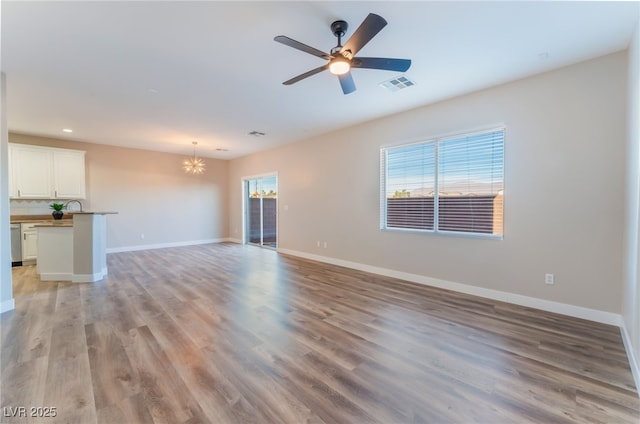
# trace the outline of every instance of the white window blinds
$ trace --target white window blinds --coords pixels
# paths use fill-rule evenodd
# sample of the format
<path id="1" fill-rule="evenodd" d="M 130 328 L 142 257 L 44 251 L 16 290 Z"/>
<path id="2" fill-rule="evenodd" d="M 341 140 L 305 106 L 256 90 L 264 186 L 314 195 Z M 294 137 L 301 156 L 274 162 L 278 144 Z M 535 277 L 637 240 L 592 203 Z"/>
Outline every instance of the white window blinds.
<path id="1" fill-rule="evenodd" d="M 495 130 L 439 139 L 413 144 L 381 149 L 382 195 L 381 225 L 383 229 L 392 229 L 479 234 L 494 236 L 502 236 L 504 175 L 504 128 Z"/>

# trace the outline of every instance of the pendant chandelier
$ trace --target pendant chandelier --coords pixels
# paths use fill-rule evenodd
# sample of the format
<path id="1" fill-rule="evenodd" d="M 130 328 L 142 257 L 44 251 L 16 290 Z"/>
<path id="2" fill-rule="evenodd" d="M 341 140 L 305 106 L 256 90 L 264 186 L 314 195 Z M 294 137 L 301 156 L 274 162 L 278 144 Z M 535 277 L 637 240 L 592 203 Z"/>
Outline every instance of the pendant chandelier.
<path id="1" fill-rule="evenodd" d="M 205 169 L 205 165 L 204 160 L 196 156 L 196 150 L 197 142 L 193 140 L 194 150 L 193 157 L 186 159 L 183 163 L 183 168 L 187 173 L 196 174 L 202 174 Z"/>

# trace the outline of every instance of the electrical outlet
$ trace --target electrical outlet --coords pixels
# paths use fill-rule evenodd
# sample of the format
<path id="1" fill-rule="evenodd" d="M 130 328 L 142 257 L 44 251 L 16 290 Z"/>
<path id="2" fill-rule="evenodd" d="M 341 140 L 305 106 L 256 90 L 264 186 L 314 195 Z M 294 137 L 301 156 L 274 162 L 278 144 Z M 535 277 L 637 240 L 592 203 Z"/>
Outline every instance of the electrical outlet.
<path id="1" fill-rule="evenodd" d="M 140 235 L 140 239 L 144 239 L 145 237 L 144 233 L 141 233 Z"/>
<path id="2" fill-rule="evenodd" d="M 317 247 L 321 247 L 321 242 L 319 241 L 317 241 Z"/>
<path id="3" fill-rule="evenodd" d="M 545 283 L 549 285 L 553 285 L 554 283 L 554 274 L 545 274 Z"/>
<path id="4" fill-rule="evenodd" d="M 325 240 L 323 247 L 326 248 L 327 248 L 327 243 Z"/>

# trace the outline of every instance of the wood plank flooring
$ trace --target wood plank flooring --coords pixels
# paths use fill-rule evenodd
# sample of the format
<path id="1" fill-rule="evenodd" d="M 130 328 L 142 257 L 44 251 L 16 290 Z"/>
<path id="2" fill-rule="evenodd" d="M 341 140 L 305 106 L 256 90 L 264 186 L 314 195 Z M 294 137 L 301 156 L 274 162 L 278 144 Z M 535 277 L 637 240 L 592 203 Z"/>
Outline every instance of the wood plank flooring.
<path id="1" fill-rule="evenodd" d="M 39 282 L 33 266 L 13 268 L 16 309 L 1 315 L 1 423 L 414 423 L 640 423 L 640 406 L 618 328 L 282 255 L 267 249 L 227 243 L 114 254 L 108 255 L 109 277 L 94 284 Z M 31 416 L 52 412 L 55 407 L 55 417 Z"/>

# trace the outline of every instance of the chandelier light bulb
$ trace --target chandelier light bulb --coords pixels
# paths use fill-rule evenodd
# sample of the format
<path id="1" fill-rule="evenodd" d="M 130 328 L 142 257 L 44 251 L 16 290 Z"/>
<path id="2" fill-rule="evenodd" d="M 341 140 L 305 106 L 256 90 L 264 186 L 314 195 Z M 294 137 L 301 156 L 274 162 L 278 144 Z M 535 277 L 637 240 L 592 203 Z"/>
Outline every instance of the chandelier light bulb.
<path id="1" fill-rule="evenodd" d="M 193 174 L 202 174 L 205 169 L 205 164 L 203 159 L 197 157 L 195 149 L 196 149 L 197 142 L 193 140 L 194 150 L 193 157 L 186 159 L 183 163 L 183 168 L 185 172 Z"/>

